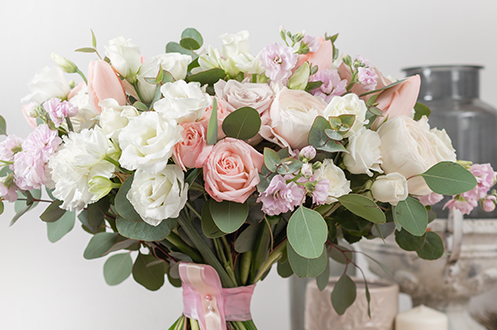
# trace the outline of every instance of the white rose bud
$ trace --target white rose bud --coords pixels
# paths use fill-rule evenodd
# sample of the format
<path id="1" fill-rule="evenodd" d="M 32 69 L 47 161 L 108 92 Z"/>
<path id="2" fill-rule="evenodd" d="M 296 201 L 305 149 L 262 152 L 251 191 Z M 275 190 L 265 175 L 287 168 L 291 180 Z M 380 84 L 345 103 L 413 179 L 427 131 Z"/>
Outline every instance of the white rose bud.
<path id="1" fill-rule="evenodd" d="M 367 110 L 366 104 L 354 93 L 351 93 L 344 96 L 336 96 L 332 98 L 330 102 L 324 110 L 324 118 L 335 117 L 345 114 L 350 114 L 355 115 L 355 120 L 352 126 L 348 132 L 343 137 L 348 137 L 356 133 L 367 123 L 365 118 Z"/>
<path id="2" fill-rule="evenodd" d="M 248 39 L 249 35 L 248 31 L 244 30 L 235 34 L 230 34 L 226 33 L 220 36 L 223 42 L 222 51 L 223 55 L 227 58 L 231 57 L 238 54 L 242 52 L 245 53 L 250 53 L 250 48 Z"/>
<path id="3" fill-rule="evenodd" d="M 408 196 L 408 190 L 407 181 L 405 177 L 398 173 L 394 172 L 386 175 L 380 176 L 373 183 L 371 188 L 371 192 L 374 198 L 382 202 L 387 202 L 393 205 L 397 205 L 399 201 L 405 200 Z"/>

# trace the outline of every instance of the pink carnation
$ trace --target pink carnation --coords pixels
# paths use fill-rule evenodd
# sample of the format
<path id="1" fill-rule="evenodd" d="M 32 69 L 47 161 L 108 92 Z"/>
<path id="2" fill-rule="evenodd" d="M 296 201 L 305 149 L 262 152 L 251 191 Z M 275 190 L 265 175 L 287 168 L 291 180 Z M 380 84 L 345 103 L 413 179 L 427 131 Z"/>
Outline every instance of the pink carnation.
<path id="1" fill-rule="evenodd" d="M 305 196 L 306 192 L 304 187 L 296 184 L 294 181 L 287 184 L 285 179 L 280 175 L 276 175 L 271 181 L 267 189 L 261 193 L 257 201 L 258 202 L 263 202 L 262 211 L 269 215 L 276 215 L 290 211 L 300 204 Z"/>
<path id="2" fill-rule="evenodd" d="M 298 55 L 293 52 L 292 48 L 276 43 L 266 46 L 262 51 L 259 58 L 262 67 L 266 69 L 266 74 L 272 81 L 279 82 L 286 84 L 287 80 L 292 74 L 292 69 L 296 66 L 298 59 Z"/>
<path id="3" fill-rule="evenodd" d="M 319 72 L 314 75 L 310 77 L 309 81 L 320 81 L 324 83 L 318 88 L 311 91 L 311 95 L 319 96 L 329 103 L 334 96 L 341 96 L 347 92 L 346 88 L 348 83 L 346 79 L 341 79 L 339 75 L 337 70 L 332 70 L 327 69 L 318 71 Z"/>
<path id="4" fill-rule="evenodd" d="M 14 135 L 10 135 L 1 143 L 0 144 L 0 160 L 8 162 L 13 162 L 15 153 L 21 151 L 21 145 L 23 141 L 24 140 Z"/>
<path id="5" fill-rule="evenodd" d="M 72 117 L 77 115 L 78 111 L 78 107 L 74 104 L 70 102 L 66 101 L 62 101 L 58 98 L 52 98 L 44 103 L 43 106 L 50 116 L 50 118 L 54 123 L 57 128 L 63 123 L 65 117 Z"/>

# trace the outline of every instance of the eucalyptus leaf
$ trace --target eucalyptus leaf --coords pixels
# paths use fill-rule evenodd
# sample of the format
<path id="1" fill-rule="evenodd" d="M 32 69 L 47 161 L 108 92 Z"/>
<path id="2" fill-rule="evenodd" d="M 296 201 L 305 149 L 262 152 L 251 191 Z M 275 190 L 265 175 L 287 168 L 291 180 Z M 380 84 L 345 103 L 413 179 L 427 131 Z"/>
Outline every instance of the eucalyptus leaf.
<path id="1" fill-rule="evenodd" d="M 434 165 L 425 172 L 421 174 L 429 188 L 436 193 L 444 195 L 455 195 L 463 193 L 472 189 L 476 186 L 477 182 L 476 179 L 472 173 L 459 164 L 453 162 L 445 161 L 444 162 L 440 162 Z"/>
<path id="2" fill-rule="evenodd" d="M 191 82 L 198 82 L 202 85 L 212 85 L 222 79 L 226 76 L 226 74 L 223 69 L 218 68 L 215 68 L 211 69 L 194 74 L 190 75 L 187 79 Z"/>
<path id="3" fill-rule="evenodd" d="M 165 52 L 168 53 L 180 53 L 186 55 L 191 55 L 191 50 L 186 49 L 182 47 L 179 43 L 175 42 L 170 42 L 166 45 Z"/>
<path id="4" fill-rule="evenodd" d="M 271 148 L 264 147 L 264 163 L 268 170 L 272 172 L 276 172 L 277 171 L 277 167 L 281 162 L 281 160 L 279 154 Z"/>
<path id="5" fill-rule="evenodd" d="M 132 271 L 133 263 L 131 257 L 129 253 L 123 253 L 121 254 L 116 254 L 109 257 L 106 261 L 104 265 L 104 277 L 107 284 L 113 286 L 121 283 L 125 280 L 131 275 Z"/>
<path id="6" fill-rule="evenodd" d="M 203 44 L 203 39 L 201 35 L 196 29 L 192 28 L 187 28 L 182 32 L 181 36 L 180 45 L 185 48 L 188 49 L 199 49 Z M 198 46 L 197 48 L 185 47 L 181 41 L 188 40 L 188 45 L 192 44 L 193 45 Z"/>
<path id="7" fill-rule="evenodd" d="M 333 245 L 331 249 L 329 251 L 329 257 L 336 261 L 337 262 L 343 264 L 349 264 L 347 263 L 353 262 L 354 259 L 353 252 L 349 251 L 349 249 L 342 246 L 337 245 Z"/>
<path id="8" fill-rule="evenodd" d="M 426 260 L 435 260 L 443 256 L 444 252 L 444 246 L 443 241 L 437 233 L 429 231 L 431 232 L 427 232 L 425 244 L 424 244 L 422 250 L 416 251 L 419 257 Z"/>
<path id="9" fill-rule="evenodd" d="M 247 219 L 249 210 L 248 203 L 242 204 L 230 201 L 226 201 L 218 202 L 211 200 L 209 206 L 210 211 L 213 219 L 218 228 L 222 230 L 225 233 L 231 233 L 239 229 Z"/>
<path id="10" fill-rule="evenodd" d="M 118 214 L 123 218 L 127 220 L 139 223 L 143 223 L 143 219 L 140 216 L 136 211 L 126 196 L 128 192 L 131 187 L 133 181 L 134 175 L 131 175 L 121 186 L 115 198 L 115 207 Z"/>
<path id="11" fill-rule="evenodd" d="M 327 152 L 348 152 L 342 144 L 329 138 L 325 132 L 326 129 L 331 129 L 330 122 L 323 117 L 317 116 L 313 124 L 309 133 L 309 137 L 308 141 L 310 145 L 319 150 Z"/>
<path id="12" fill-rule="evenodd" d="M 224 236 L 225 234 L 223 231 L 218 228 L 213 219 L 211 215 L 210 207 L 209 206 L 211 199 L 210 199 L 205 202 L 201 213 L 202 219 L 201 224 L 204 235 L 210 238 L 216 238 Z"/>
<path id="13" fill-rule="evenodd" d="M 108 251 L 115 245 L 119 238 L 119 234 L 111 232 L 101 232 L 103 233 L 98 233 L 93 236 L 90 240 L 83 254 L 84 258 L 89 260 L 99 258 L 107 254 Z"/>
<path id="14" fill-rule="evenodd" d="M 342 196 L 338 198 L 339 202 L 347 209 L 358 216 L 363 218 L 369 221 L 377 224 L 381 224 L 386 222 L 386 218 L 384 213 L 375 202 L 371 199 L 365 196 L 357 194 L 348 194 Z"/>
<path id="15" fill-rule="evenodd" d="M 231 113 L 223 120 L 222 128 L 226 136 L 242 140 L 247 140 L 255 136 L 259 131 L 261 124 L 261 120 L 260 115 L 256 109 L 249 107 L 243 107 L 236 110 Z"/>
<path id="16" fill-rule="evenodd" d="M 331 298 L 332 304 L 335 310 L 339 315 L 343 315 L 347 309 L 349 307 L 353 304 L 356 298 L 356 285 L 354 281 L 345 273 L 344 273 L 335 284 L 332 293 Z"/>
<path id="17" fill-rule="evenodd" d="M 63 202 L 59 200 L 54 200 L 45 210 L 40 216 L 40 219 L 45 222 L 54 222 L 61 218 L 66 212 L 66 210 L 60 208 L 60 206 Z"/>
<path id="18" fill-rule="evenodd" d="M 6 122 L 3 116 L 0 116 L 0 135 L 7 135 Z"/>
<path id="19" fill-rule="evenodd" d="M 116 221 L 116 225 L 119 232 L 122 236 L 133 239 L 143 241 L 160 241 L 164 239 L 168 236 L 172 229 L 175 228 L 176 224 L 177 223 L 175 219 L 164 219 L 158 226 L 153 226 L 145 222 L 141 222 L 139 223 L 127 220 L 121 217 L 117 217 Z"/>
<path id="20" fill-rule="evenodd" d="M 319 290 L 322 291 L 325 289 L 329 282 L 330 274 L 330 269 L 329 260 L 327 257 L 327 264 L 324 270 L 321 274 L 316 277 L 316 283 Z"/>
<path id="21" fill-rule="evenodd" d="M 310 277 L 316 277 L 320 275 L 325 269 L 328 264 L 328 258 L 327 254 L 326 249 L 323 249 L 321 255 L 316 258 L 311 259 L 300 256 L 291 246 L 292 245 L 287 245 L 288 260 L 293 271 L 297 276 L 301 278 Z"/>
<path id="22" fill-rule="evenodd" d="M 286 262 L 278 262 L 277 265 L 277 271 L 279 276 L 283 278 L 287 278 L 294 274 L 289 262 L 288 263 L 288 259 Z"/>
<path id="23" fill-rule="evenodd" d="M 260 225 L 266 225 L 261 223 L 259 224 L 255 224 L 247 226 L 236 239 L 234 247 L 236 252 L 242 253 L 254 250 L 258 234 L 260 229 Z"/>
<path id="24" fill-rule="evenodd" d="M 54 222 L 47 222 L 47 236 L 49 241 L 53 243 L 57 242 L 74 228 L 75 220 L 75 212 L 68 211 L 60 218 Z"/>
<path id="25" fill-rule="evenodd" d="M 426 231 L 428 223 L 428 217 L 426 209 L 417 198 L 409 197 L 403 201 L 399 201 L 395 208 L 394 218 L 404 229 L 410 233 L 415 236 L 422 236 Z"/>
<path id="26" fill-rule="evenodd" d="M 316 258 L 322 255 L 327 237 L 327 225 L 322 216 L 317 212 L 301 205 L 292 215 L 289 220 L 287 230 L 288 241 L 297 254 L 305 258 Z"/>
<path id="27" fill-rule="evenodd" d="M 431 113 L 431 112 L 430 108 L 426 105 L 422 103 L 418 102 L 415 103 L 414 109 L 415 113 L 414 114 L 414 120 L 418 121 L 419 120 L 423 117 L 421 116 L 425 116 L 429 117 Z"/>
<path id="28" fill-rule="evenodd" d="M 411 234 L 404 229 L 400 230 L 402 231 L 396 231 L 395 234 L 395 240 L 401 249 L 408 251 L 418 251 L 422 249 L 425 243 L 426 237 L 426 233 L 421 236 L 415 236 Z"/>
<path id="29" fill-rule="evenodd" d="M 164 261 L 159 259 L 152 255 L 146 255 L 139 253 L 133 265 L 132 272 L 134 280 L 146 288 L 152 291 L 156 291 L 163 286 L 165 279 L 165 275 L 168 269 L 168 264 Z"/>

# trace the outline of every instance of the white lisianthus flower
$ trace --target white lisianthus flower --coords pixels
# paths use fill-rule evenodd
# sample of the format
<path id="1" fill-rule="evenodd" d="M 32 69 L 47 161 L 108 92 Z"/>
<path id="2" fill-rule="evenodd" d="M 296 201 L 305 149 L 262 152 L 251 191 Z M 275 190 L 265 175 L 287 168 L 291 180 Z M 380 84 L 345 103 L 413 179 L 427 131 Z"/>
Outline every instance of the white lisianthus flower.
<path id="1" fill-rule="evenodd" d="M 113 139 L 117 139 L 120 132 L 123 128 L 127 126 L 131 118 L 139 116 L 137 109 L 132 106 L 120 106 L 116 100 L 112 99 L 106 99 L 98 103 L 102 109 L 100 116 L 100 125 L 103 131 L 107 137 Z"/>
<path id="2" fill-rule="evenodd" d="M 122 150 L 121 158 L 119 159 L 120 165 L 129 170 L 135 170 L 140 169 L 152 173 L 158 173 L 165 169 L 169 159 L 172 155 L 174 145 L 181 140 L 181 135 L 182 127 L 173 120 L 167 119 L 156 112 L 144 112 L 140 115 L 132 119 L 125 128 L 122 129 L 118 137 L 119 144 Z"/>
<path id="3" fill-rule="evenodd" d="M 402 175 L 396 172 L 393 172 L 386 175 L 378 176 L 373 183 L 371 188 L 371 192 L 374 198 L 382 202 L 387 202 L 393 205 L 397 205 L 399 201 L 405 200 L 408 196 L 408 184 L 406 178 Z"/>
<path id="4" fill-rule="evenodd" d="M 326 200 L 326 204 L 330 204 L 336 202 L 338 197 L 345 195 L 351 192 L 350 185 L 350 181 L 346 180 L 345 174 L 341 168 L 335 165 L 331 159 L 324 159 L 321 167 L 314 172 L 316 181 L 327 179 L 330 183 L 329 187 L 328 196 Z"/>
<path id="5" fill-rule="evenodd" d="M 254 74 L 258 75 L 263 74 L 266 70 L 260 65 L 259 56 L 256 57 L 249 53 L 240 53 L 231 57 L 235 65 L 241 72 L 245 72 L 249 74 Z"/>
<path id="6" fill-rule="evenodd" d="M 98 201 L 99 196 L 90 192 L 89 182 L 93 177 L 98 176 L 106 178 L 111 178 L 115 170 L 115 165 L 103 159 L 106 155 L 115 151 L 110 141 L 98 127 L 94 129 L 85 129 L 79 133 L 71 132 L 63 138 L 63 143 L 58 151 L 49 158 L 48 166 L 51 170 L 51 175 L 55 185 L 54 196 L 63 202 L 61 208 L 72 211 L 79 211 L 85 208 L 89 204 Z"/>
<path id="7" fill-rule="evenodd" d="M 132 82 L 136 81 L 136 76 L 141 66 L 141 55 L 139 47 L 133 44 L 131 40 L 127 40 L 122 36 L 110 40 L 105 53 L 110 60 L 112 66 L 119 74 Z"/>
<path id="8" fill-rule="evenodd" d="M 69 84 L 65 78 L 63 70 L 59 67 L 45 67 L 35 74 L 28 84 L 28 88 L 31 93 L 23 98 L 21 102 L 37 102 L 35 103 L 40 104 L 52 98 L 56 98 L 65 99 L 70 92 L 70 88 Z"/>
<path id="9" fill-rule="evenodd" d="M 135 172 L 131 187 L 126 196 L 142 219 L 147 223 L 154 226 L 158 225 L 165 219 L 178 217 L 180 212 L 185 205 L 188 195 L 188 185 L 184 181 L 184 173 L 179 166 L 173 164 L 169 164 L 161 171 L 155 174 L 151 174 L 140 169 Z"/>
<path id="10" fill-rule="evenodd" d="M 366 104 L 354 93 L 351 93 L 344 96 L 334 96 L 323 112 L 325 118 L 334 117 L 345 114 L 350 114 L 355 115 L 355 120 L 352 126 L 348 132 L 343 137 L 348 137 L 356 133 L 367 123 L 365 118 L 367 110 Z"/>
<path id="11" fill-rule="evenodd" d="M 220 68 L 221 66 L 221 62 L 223 59 L 221 54 L 219 50 L 218 49 L 211 46 L 209 46 L 208 52 L 205 54 L 199 54 L 198 63 L 199 63 L 199 67 L 194 68 L 192 71 L 193 75 L 194 74 L 215 68 Z"/>
<path id="12" fill-rule="evenodd" d="M 70 118 L 73 128 L 75 132 L 79 132 L 85 129 L 89 129 L 93 127 L 98 121 L 98 113 L 91 105 L 89 99 L 88 88 L 85 84 L 73 97 L 70 93 L 69 97 L 71 97 L 69 101 L 74 104 L 78 107 L 78 112 L 75 116 Z"/>
<path id="13" fill-rule="evenodd" d="M 195 121 L 201 119 L 203 116 L 207 107 L 211 105 L 211 99 L 209 95 L 203 92 L 198 82 L 193 82 L 187 83 L 183 80 L 180 80 L 173 83 L 166 83 L 160 88 L 164 98 L 156 102 L 154 105 L 155 110 L 169 119 L 175 119 L 178 123 Z"/>
<path id="14" fill-rule="evenodd" d="M 228 58 L 243 52 L 244 53 L 250 53 L 250 48 L 248 39 L 249 37 L 249 32 L 245 30 L 239 32 L 236 34 L 230 34 L 226 33 L 220 36 L 223 43 L 222 49 L 222 53 L 225 58 Z"/>
<path id="15" fill-rule="evenodd" d="M 377 132 L 367 129 L 363 127 L 355 134 L 350 137 L 346 148 L 349 154 L 344 154 L 343 162 L 348 171 L 354 174 L 366 174 L 371 177 L 373 175 L 372 170 L 381 173 L 383 172 L 379 165 L 382 164 L 380 147 L 381 141 Z"/>

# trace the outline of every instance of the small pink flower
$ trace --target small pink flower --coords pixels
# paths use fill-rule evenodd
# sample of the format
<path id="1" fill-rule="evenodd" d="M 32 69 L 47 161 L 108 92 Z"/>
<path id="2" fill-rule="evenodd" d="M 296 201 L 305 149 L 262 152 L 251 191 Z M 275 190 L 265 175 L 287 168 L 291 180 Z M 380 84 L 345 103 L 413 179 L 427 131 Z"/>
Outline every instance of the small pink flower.
<path id="1" fill-rule="evenodd" d="M 316 205 L 321 205 L 325 204 L 328 197 L 328 194 L 330 186 L 330 181 L 327 179 L 322 179 L 316 183 L 314 190 L 312 193 L 313 203 Z"/>
<path id="2" fill-rule="evenodd" d="M 443 195 L 441 195 L 436 193 L 432 193 L 424 196 L 417 196 L 418 199 L 424 206 L 433 205 L 439 202 L 443 199 Z"/>
<path id="3" fill-rule="evenodd" d="M 303 158 L 309 161 L 315 158 L 316 156 L 316 149 L 312 146 L 307 146 L 303 148 L 302 148 L 299 154 L 299 158 Z"/>
<path id="4" fill-rule="evenodd" d="M 45 162 L 43 162 L 41 152 L 22 152 L 15 155 L 14 168 L 14 180 L 16 185 L 22 190 L 27 190 L 38 189 L 47 182 L 47 179 L 45 169 Z"/>
<path id="5" fill-rule="evenodd" d="M 456 209 L 457 209 L 463 213 L 461 214 L 469 214 L 478 204 L 479 203 L 475 200 L 464 200 L 464 198 L 453 198 L 444 205 L 443 209 L 448 208 L 451 210 Z"/>
<path id="6" fill-rule="evenodd" d="M 0 144 L 0 160 L 2 160 L 8 162 L 12 162 L 14 159 L 14 154 L 22 150 L 21 144 L 22 146 L 23 139 L 20 138 L 14 135 L 10 135 L 1 143 Z"/>
<path id="7" fill-rule="evenodd" d="M 496 205 L 495 206 L 496 196 L 488 196 L 481 202 L 482 204 L 482 208 L 487 212 L 491 212 L 495 209 Z"/>
<path id="8" fill-rule="evenodd" d="M 49 157 L 54 153 L 62 141 L 59 137 L 56 131 L 50 130 L 47 124 L 43 124 L 38 126 L 35 130 L 30 133 L 26 139 L 22 144 L 22 148 L 24 152 L 36 153 L 40 153 L 41 160 L 45 163 L 47 162 Z"/>
<path id="9" fill-rule="evenodd" d="M 337 71 L 338 70 L 329 70 L 321 70 L 317 73 L 310 77 L 309 81 L 320 81 L 324 83 L 318 88 L 311 91 L 311 94 L 322 97 L 328 104 L 334 96 L 341 96 L 347 92 L 346 88 L 348 83 L 346 79 L 341 79 Z"/>
<path id="10" fill-rule="evenodd" d="M 377 84 L 378 76 L 373 69 L 374 68 L 368 67 L 359 67 L 358 70 L 358 77 L 359 83 L 361 83 L 362 84 L 364 89 L 369 90 L 373 90 L 375 89 Z"/>
<path id="11" fill-rule="evenodd" d="M 320 43 L 317 37 L 305 34 L 303 39 L 300 41 L 303 43 L 309 48 L 309 52 L 313 53 L 318 51 L 320 47 Z"/>
<path id="12" fill-rule="evenodd" d="M 13 182 L 12 174 L 9 175 L 5 177 L 1 178 L 0 179 L 0 195 L 1 199 L 6 200 L 10 202 L 14 202 L 16 201 L 18 197 L 17 192 L 16 193 L 17 188 Z"/>
<path id="13" fill-rule="evenodd" d="M 485 198 L 490 188 L 495 184 L 496 178 L 496 174 L 490 164 L 472 164 L 469 170 L 476 177 L 477 181 L 477 185 L 474 189 L 475 191 L 474 193 L 478 196 L 477 199 Z"/>
<path id="14" fill-rule="evenodd" d="M 50 118 L 54 123 L 57 128 L 63 123 L 65 117 L 73 117 L 77 115 L 78 111 L 78 107 L 74 104 L 70 102 L 66 101 L 62 101 L 61 99 L 57 98 L 52 98 L 44 103 L 43 106 L 50 116 Z"/>
<path id="15" fill-rule="evenodd" d="M 263 49 L 259 57 L 261 65 L 266 70 L 266 74 L 272 81 L 279 82 L 286 84 L 287 80 L 292 74 L 292 69 L 296 66 L 298 59 L 298 55 L 293 52 L 292 48 L 276 43 L 269 45 Z"/>
<path id="16" fill-rule="evenodd" d="M 262 210 L 265 214 L 272 215 L 276 215 L 294 210 L 294 208 L 300 204 L 305 196 L 305 188 L 293 182 L 287 184 L 285 179 L 280 175 L 275 175 L 266 190 L 262 192 L 256 202 L 262 202 Z"/>
<path id="17" fill-rule="evenodd" d="M 173 151 L 174 160 L 185 172 L 187 168 L 201 168 L 212 147 L 206 144 L 206 128 L 202 122 L 187 122 L 180 124 L 183 128 L 182 135 L 182 140 L 175 145 Z"/>

